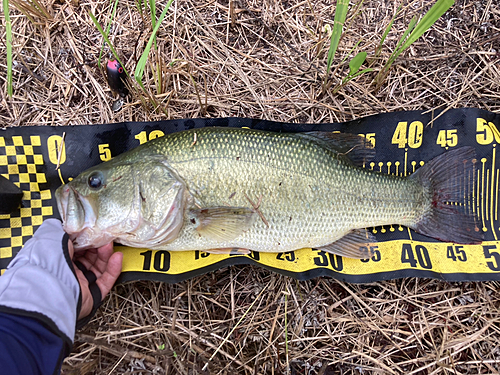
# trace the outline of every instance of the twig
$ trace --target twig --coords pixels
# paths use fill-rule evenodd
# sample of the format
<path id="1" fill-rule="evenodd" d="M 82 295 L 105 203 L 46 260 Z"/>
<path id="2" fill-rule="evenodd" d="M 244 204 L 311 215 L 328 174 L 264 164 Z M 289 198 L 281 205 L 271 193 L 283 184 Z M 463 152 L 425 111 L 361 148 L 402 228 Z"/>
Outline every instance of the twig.
<path id="1" fill-rule="evenodd" d="M 266 284 L 259 294 L 251 304 L 248 309 L 247 309 L 243 315 L 232 329 L 217 348 L 202 369 L 203 372 L 207 369 L 208 365 L 228 339 L 233 333 L 235 330 L 240 324 L 255 304 L 260 298 L 263 293 L 267 288 L 268 284 L 267 286 Z"/>
<path id="2" fill-rule="evenodd" d="M 128 359 L 143 359 L 148 362 L 154 365 L 156 361 L 154 357 L 131 350 L 126 349 L 115 345 L 111 345 L 102 340 L 95 339 L 93 336 L 81 333 L 77 333 L 74 341 L 79 341 L 93 344 L 99 347 L 105 351 L 115 356 L 120 357 L 124 356 Z"/>
<path id="3" fill-rule="evenodd" d="M 245 196 L 252 206 L 255 211 L 257 212 L 264 223 L 267 227 L 268 228 L 269 228 L 269 224 L 268 222 L 262 213 L 259 209 L 260 205 L 262 201 L 262 195 L 260 195 L 258 203 L 256 204 L 250 199 L 246 193 L 244 193 Z"/>
<path id="4" fill-rule="evenodd" d="M 55 169 L 56 171 L 59 170 L 60 166 L 61 157 L 63 148 L 64 146 L 66 134 L 66 132 L 63 132 L 63 133 L 60 144 L 58 150 L 58 155 L 57 164 Z"/>

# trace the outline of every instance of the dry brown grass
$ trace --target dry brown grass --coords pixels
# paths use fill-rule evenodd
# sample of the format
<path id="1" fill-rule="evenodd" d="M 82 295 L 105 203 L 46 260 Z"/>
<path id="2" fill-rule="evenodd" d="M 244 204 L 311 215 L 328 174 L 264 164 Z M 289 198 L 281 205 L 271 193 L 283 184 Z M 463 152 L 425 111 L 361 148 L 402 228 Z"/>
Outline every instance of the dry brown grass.
<path id="1" fill-rule="evenodd" d="M 376 92 L 371 84 L 375 72 L 356 79 L 335 94 L 320 95 L 329 42 L 323 26 L 332 23 L 335 2 L 314 0 L 264 1 L 245 0 L 175 1 L 158 34 L 158 52 L 151 55 L 144 84 L 159 104 L 155 107 L 135 94 L 118 114 L 111 111 L 111 94 L 96 61 L 102 41 L 87 12 L 92 11 L 104 25 L 113 7 L 107 2 L 42 0 L 51 17 L 35 17 L 36 25 L 12 9 L 15 70 L 13 99 L 6 98 L 5 45 L 0 43 L 0 77 L 2 84 L 0 123 L 11 126 L 88 124 L 121 121 L 144 121 L 170 118 L 243 116 L 290 122 L 338 122 L 387 111 L 443 109 L 461 107 L 476 107 L 500 112 L 500 7 L 496 0 L 458 0 L 456 5 L 396 62 L 384 85 Z M 64 364 L 64 374 L 152 373 L 165 374 L 494 374 L 500 373 L 500 283 L 451 283 L 422 279 L 408 279 L 353 286 L 325 278 L 301 282 L 251 266 L 231 267 L 174 285 L 150 282 L 138 282 L 117 286 L 94 320 L 77 336 L 74 351 Z M 348 14 L 349 28 L 341 41 L 336 63 L 362 38 L 359 50 L 367 50 L 370 58 L 398 4 L 387 0 L 366 0 L 355 18 Z M 110 37 L 131 72 L 150 34 L 150 21 L 140 15 L 133 1 L 120 1 Z M 379 59 L 370 63 L 379 70 L 412 16 L 430 7 L 431 1 L 406 1 Z M 347 74 L 347 63 L 334 68 L 330 79 L 334 86 Z M 162 71 L 161 91 L 153 77 L 158 68 Z M 160 12 L 166 2 L 156 4 Z"/>
<path id="2" fill-rule="evenodd" d="M 86 368 L 99 373 L 133 373 L 137 371 L 175 374 L 404 374 L 497 374 L 500 366 L 500 306 L 499 283 L 446 283 L 433 280 L 401 280 L 363 285 L 351 285 L 324 278 L 301 282 L 254 267 L 247 266 L 225 269 L 175 285 L 147 282 L 137 282 L 117 287 L 95 320 L 78 335 L 75 351 L 66 363 L 67 374 Z M 212 355 L 244 314 L 245 317 L 208 365 L 208 372 L 201 371 Z"/>

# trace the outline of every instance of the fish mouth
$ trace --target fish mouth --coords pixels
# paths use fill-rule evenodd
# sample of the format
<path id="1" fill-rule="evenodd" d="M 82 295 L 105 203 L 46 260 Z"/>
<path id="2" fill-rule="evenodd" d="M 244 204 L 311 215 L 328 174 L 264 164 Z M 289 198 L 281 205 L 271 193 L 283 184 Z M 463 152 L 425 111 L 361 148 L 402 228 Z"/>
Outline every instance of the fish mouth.
<path id="1" fill-rule="evenodd" d="M 70 238 L 75 244 L 79 241 L 74 242 L 87 230 L 96 226 L 96 215 L 95 208 L 87 197 L 82 195 L 67 183 L 57 189 L 55 194 L 57 205 L 63 224 L 63 228 Z"/>

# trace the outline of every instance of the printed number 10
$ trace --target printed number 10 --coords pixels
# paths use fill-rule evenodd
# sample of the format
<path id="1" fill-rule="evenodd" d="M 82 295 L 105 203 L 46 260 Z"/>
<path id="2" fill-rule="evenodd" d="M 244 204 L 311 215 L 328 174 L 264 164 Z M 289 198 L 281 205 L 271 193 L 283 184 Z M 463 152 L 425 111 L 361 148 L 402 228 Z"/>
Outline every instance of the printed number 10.
<path id="1" fill-rule="evenodd" d="M 147 132 L 145 131 L 140 132 L 140 133 L 135 136 L 135 139 L 139 140 L 139 142 L 141 145 L 145 143 L 149 140 L 150 141 L 157 138 L 164 136 L 164 132 L 160 130 L 154 130 L 149 133 L 149 137 L 147 136 Z"/>
<path id="2" fill-rule="evenodd" d="M 154 258 L 153 255 L 153 251 L 149 250 L 139 254 L 144 257 L 143 268 L 144 271 L 149 271 L 152 264 L 155 271 L 164 272 L 168 271 L 170 268 L 170 252 L 161 250 L 154 252 Z"/>

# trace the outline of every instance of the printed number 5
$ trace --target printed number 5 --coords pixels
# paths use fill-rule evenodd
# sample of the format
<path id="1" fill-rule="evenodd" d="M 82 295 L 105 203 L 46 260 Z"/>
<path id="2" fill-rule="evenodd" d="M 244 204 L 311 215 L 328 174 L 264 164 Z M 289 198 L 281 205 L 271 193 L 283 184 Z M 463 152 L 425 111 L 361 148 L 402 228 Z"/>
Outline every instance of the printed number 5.
<path id="1" fill-rule="evenodd" d="M 100 159 L 103 161 L 107 161 L 111 159 L 111 152 L 109 148 L 109 144 L 99 144 L 98 149 L 99 149 Z"/>
<path id="2" fill-rule="evenodd" d="M 493 257 L 494 261 L 486 263 L 489 268 L 493 271 L 500 271 L 500 254 L 497 252 L 490 252 L 490 250 L 492 250 L 496 249 L 496 248 L 495 244 L 491 246 L 483 246 L 483 250 L 485 258 L 489 259 Z"/>

